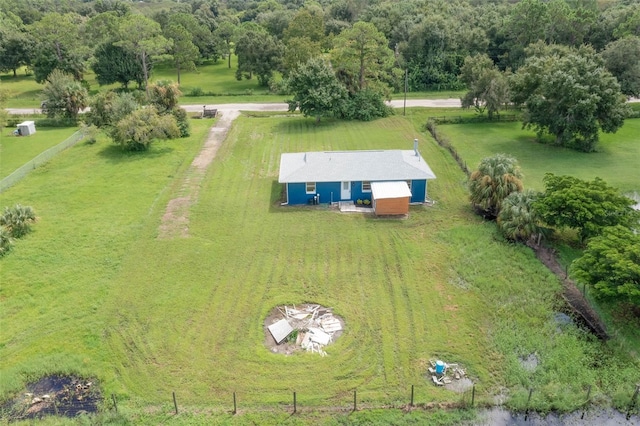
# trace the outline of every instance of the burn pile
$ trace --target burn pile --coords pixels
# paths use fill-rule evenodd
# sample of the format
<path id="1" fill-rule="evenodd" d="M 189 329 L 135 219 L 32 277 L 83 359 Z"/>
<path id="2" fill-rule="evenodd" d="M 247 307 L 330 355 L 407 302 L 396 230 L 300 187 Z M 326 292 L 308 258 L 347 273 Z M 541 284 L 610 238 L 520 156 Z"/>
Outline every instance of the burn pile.
<path id="1" fill-rule="evenodd" d="M 304 350 L 325 356 L 324 347 L 335 341 L 342 333 L 344 326 L 343 322 L 338 316 L 334 315 L 331 309 L 315 304 L 306 304 L 302 305 L 284 306 L 276 307 L 265 320 L 265 331 L 266 343 L 272 352 L 289 355 L 300 350 Z"/>

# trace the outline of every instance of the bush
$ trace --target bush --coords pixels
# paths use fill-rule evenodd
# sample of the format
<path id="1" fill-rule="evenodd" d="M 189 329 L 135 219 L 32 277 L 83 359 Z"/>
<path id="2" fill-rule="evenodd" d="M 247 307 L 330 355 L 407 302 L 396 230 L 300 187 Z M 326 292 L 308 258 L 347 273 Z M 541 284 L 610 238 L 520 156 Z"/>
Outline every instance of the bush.
<path id="1" fill-rule="evenodd" d="M 171 109 L 171 114 L 176 120 L 178 127 L 180 131 L 180 137 L 184 138 L 190 136 L 191 132 L 188 114 L 185 110 L 179 107 Z"/>
<path id="2" fill-rule="evenodd" d="M 34 210 L 29 206 L 22 206 L 18 204 L 11 208 L 5 207 L 3 214 L 0 217 L 0 225 L 4 227 L 9 233 L 10 237 L 15 238 L 19 238 L 25 235 L 31 231 L 31 224 L 35 222 L 36 218 Z"/>
<path id="3" fill-rule="evenodd" d="M 13 241 L 12 240 L 10 231 L 4 226 L 0 226 L 0 257 L 1 257 L 8 253 L 11 249 L 13 245 Z"/>
<path id="4" fill-rule="evenodd" d="M 191 97 L 198 97 L 205 96 L 205 92 L 199 87 L 193 87 L 186 95 L 186 96 Z"/>
<path id="5" fill-rule="evenodd" d="M 349 97 L 349 98 L 345 103 L 341 116 L 346 119 L 353 120 L 370 121 L 377 118 L 387 117 L 393 114 L 393 109 L 385 104 L 384 100 L 381 94 L 367 89 L 365 89 Z"/>

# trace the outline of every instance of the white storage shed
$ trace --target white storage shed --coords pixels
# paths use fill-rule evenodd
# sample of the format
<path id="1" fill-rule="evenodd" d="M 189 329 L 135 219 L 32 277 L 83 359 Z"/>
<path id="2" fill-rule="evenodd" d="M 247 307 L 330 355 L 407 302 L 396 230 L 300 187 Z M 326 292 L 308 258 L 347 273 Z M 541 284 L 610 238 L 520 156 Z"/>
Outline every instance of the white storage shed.
<path id="1" fill-rule="evenodd" d="M 20 135 L 23 136 L 28 136 L 33 134 L 36 133 L 35 122 L 33 121 L 25 121 L 17 125 L 18 130 Z"/>

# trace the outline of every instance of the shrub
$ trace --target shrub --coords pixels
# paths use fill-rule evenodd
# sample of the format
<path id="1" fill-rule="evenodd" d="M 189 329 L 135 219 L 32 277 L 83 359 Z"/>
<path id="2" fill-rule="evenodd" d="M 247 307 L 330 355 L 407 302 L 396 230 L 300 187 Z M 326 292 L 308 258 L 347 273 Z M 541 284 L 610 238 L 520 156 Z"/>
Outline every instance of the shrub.
<path id="1" fill-rule="evenodd" d="M 176 120 L 180 133 L 180 137 L 184 138 L 190 136 L 191 132 L 188 114 L 185 110 L 179 107 L 171 109 L 171 114 Z"/>
<path id="2" fill-rule="evenodd" d="M 13 245 L 13 241 L 12 240 L 10 231 L 4 226 L 0 226 L 0 257 L 1 257 L 8 253 L 11 249 Z"/>
<path id="3" fill-rule="evenodd" d="M 369 121 L 378 118 L 389 116 L 393 114 L 393 109 L 386 105 L 381 94 L 367 89 L 365 89 L 350 96 L 346 102 L 342 114 L 343 118 L 353 120 Z"/>
<path id="4" fill-rule="evenodd" d="M 31 231 L 31 224 L 35 222 L 36 218 L 34 210 L 29 206 L 22 206 L 18 204 L 11 208 L 5 207 L 3 214 L 0 217 L 0 225 L 6 228 L 12 238 L 19 238 L 25 235 Z"/>
<path id="5" fill-rule="evenodd" d="M 205 96 L 205 93 L 202 88 L 198 87 L 194 87 L 188 92 L 186 96 L 191 97 L 196 97 Z"/>

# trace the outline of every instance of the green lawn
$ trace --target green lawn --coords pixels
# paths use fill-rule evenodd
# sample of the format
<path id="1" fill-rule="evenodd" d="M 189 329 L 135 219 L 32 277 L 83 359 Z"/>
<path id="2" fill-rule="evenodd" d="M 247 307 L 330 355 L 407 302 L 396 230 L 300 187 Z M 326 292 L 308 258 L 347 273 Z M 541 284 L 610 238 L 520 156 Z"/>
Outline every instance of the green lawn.
<path id="1" fill-rule="evenodd" d="M 603 134 L 596 153 L 582 153 L 556 146 L 537 143 L 534 132 L 522 130 L 520 123 L 492 123 L 449 125 L 439 125 L 439 131 L 446 135 L 473 171 L 482 158 L 498 153 L 506 153 L 515 157 L 523 169 L 525 186 L 539 190 L 544 190 L 542 179 L 547 172 L 562 175 L 571 175 L 588 180 L 599 177 L 624 192 L 640 191 L 640 168 L 638 164 L 640 157 L 640 119 L 628 119 L 620 130 L 614 134 Z"/>
<path id="2" fill-rule="evenodd" d="M 54 146 L 63 141 L 74 133 L 78 128 L 37 128 L 35 134 L 23 137 L 16 137 L 12 135 L 13 128 L 0 128 L 2 134 L 0 138 L 0 179 L 4 178 L 23 165 L 44 151 Z"/>
<path id="3" fill-rule="evenodd" d="M 128 154 L 105 142 L 72 147 L 1 195 L 1 205 L 20 203 L 33 206 L 39 218 L 33 233 L 18 241 L 13 252 L 2 260 L 0 306 L 2 311 L 0 399 L 20 390 L 24 382 L 51 372 L 71 372 L 97 378 L 105 394 L 117 394 L 120 410 L 135 420 L 150 415 L 154 424 L 170 409 L 171 394 L 174 390 L 186 416 L 228 412 L 234 390 L 247 413 L 244 421 L 263 423 L 269 414 L 260 414 L 259 407 L 278 410 L 289 404 L 294 390 L 302 407 L 350 407 L 353 389 L 357 389 L 360 407 L 407 403 L 411 384 L 416 385 L 416 402 L 459 402 L 463 396 L 431 385 L 425 374 L 428 359 L 438 357 L 464 365 L 477 384 L 476 401 L 491 403 L 502 385 L 509 389 L 511 407 L 524 409 L 529 386 L 536 389 L 531 406 L 541 409 L 571 409 L 580 405 L 587 385 L 594 385 L 592 396 L 612 395 L 617 405 L 631 397 L 626 385 L 640 380 L 639 360 L 615 345 L 601 345 L 571 327 L 560 332 L 552 319 L 560 285 L 527 248 L 501 243 L 492 224 L 483 223 L 469 211 L 462 174 L 446 152 L 416 130 L 417 116 L 398 116 L 367 123 L 324 122 L 318 126 L 303 118 L 239 118 L 209 170 L 196 203 L 190 207 L 189 238 L 157 239 L 158 228 L 168 201 L 181 193 L 189 164 L 201 145 L 208 121 L 194 120 L 194 135 L 189 139 L 156 143 L 148 153 Z M 435 207 L 413 207 L 408 220 L 379 220 L 359 215 L 343 215 L 325 208 L 279 207 L 281 188 L 277 181 L 280 153 L 288 151 L 411 148 L 414 137 L 420 139 L 420 149 L 438 177 L 429 188 Z M 330 306 L 345 319 L 346 333 L 327 350 L 327 358 L 305 353 L 287 357 L 270 353 L 264 345 L 263 318 L 275 305 L 312 302 Z M 536 352 L 542 363 L 535 373 L 525 372 L 517 358 Z"/>

